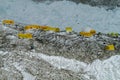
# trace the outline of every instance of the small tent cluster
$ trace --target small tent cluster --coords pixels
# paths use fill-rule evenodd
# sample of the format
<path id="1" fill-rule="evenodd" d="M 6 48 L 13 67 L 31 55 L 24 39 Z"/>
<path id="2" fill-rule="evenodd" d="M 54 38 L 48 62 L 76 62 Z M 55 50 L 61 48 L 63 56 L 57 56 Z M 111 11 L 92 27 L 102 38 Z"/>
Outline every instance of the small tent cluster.
<path id="1" fill-rule="evenodd" d="M 93 29 L 89 27 L 85 28 L 83 28 L 80 33 L 80 35 L 84 36 L 85 37 L 90 37 L 96 34 L 96 31 Z"/>
<path id="2" fill-rule="evenodd" d="M 24 30 L 36 29 L 45 30 L 43 31 L 48 31 L 59 32 L 61 30 L 59 28 L 47 26 L 42 26 L 34 24 L 30 24 L 32 25 L 26 25 L 24 28 Z"/>

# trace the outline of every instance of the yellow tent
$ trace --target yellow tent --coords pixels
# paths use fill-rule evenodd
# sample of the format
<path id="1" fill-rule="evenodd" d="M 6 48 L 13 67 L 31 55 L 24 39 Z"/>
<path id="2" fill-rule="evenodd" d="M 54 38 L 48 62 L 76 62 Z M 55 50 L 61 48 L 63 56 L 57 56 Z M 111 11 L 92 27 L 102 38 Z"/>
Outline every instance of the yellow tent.
<path id="1" fill-rule="evenodd" d="M 106 45 L 105 48 L 105 50 L 115 50 L 115 49 L 114 45 Z"/>
<path id="2" fill-rule="evenodd" d="M 49 31 L 58 32 L 61 30 L 59 28 L 51 27 Z"/>
<path id="3" fill-rule="evenodd" d="M 49 31 L 51 27 L 49 26 L 40 26 L 40 29 L 45 31 Z"/>
<path id="4" fill-rule="evenodd" d="M 89 37 L 94 36 L 89 32 L 80 32 L 80 35 L 85 37 Z"/>
<path id="5" fill-rule="evenodd" d="M 94 35 L 95 33 L 96 35 L 96 31 L 92 29 L 91 28 L 90 33 Z"/>
<path id="6" fill-rule="evenodd" d="M 72 32 L 72 27 L 66 27 L 66 32 Z"/>
<path id="7" fill-rule="evenodd" d="M 2 24 L 13 25 L 14 25 L 15 21 L 14 23 L 14 20 L 4 20 L 3 19 Z"/>
<path id="8" fill-rule="evenodd" d="M 40 29 L 40 26 L 39 25 L 31 24 L 32 25 L 28 25 L 24 27 L 25 30 L 34 29 Z"/>
<path id="9" fill-rule="evenodd" d="M 33 37 L 31 33 L 25 33 L 25 34 L 23 33 L 19 33 L 18 36 L 19 38 L 24 39 L 32 39 Z"/>
<path id="10" fill-rule="evenodd" d="M 83 28 L 80 33 L 80 35 L 86 37 L 90 37 L 94 35 L 95 33 L 96 35 L 96 31 L 95 30 L 88 27 L 87 28 Z"/>

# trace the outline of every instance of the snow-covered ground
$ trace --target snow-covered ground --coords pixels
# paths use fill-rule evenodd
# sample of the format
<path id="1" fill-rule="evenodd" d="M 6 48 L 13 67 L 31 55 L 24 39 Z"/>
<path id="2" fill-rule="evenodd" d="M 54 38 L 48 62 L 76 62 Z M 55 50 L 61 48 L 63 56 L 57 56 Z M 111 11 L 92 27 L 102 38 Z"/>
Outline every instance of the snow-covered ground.
<path id="1" fill-rule="evenodd" d="M 33 57 L 37 59 L 41 59 L 41 58 L 46 61 L 52 65 L 56 68 L 61 69 L 70 70 L 77 73 L 83 73 L 84 80 L 120 80 L 120 61 L 119 63 L 120 59 L 120 56 L 117 55 L 112 57 L 108 59 L 103 61 L 99 60 L 95 60 L 92 64 L 88 64 L 72 59 L 68 59 L 63 57 L 55 56 L 50 56 L 40 53 L 35 53 L 34 51 L 32 52 L 27 52 L 29 53 L 24 52 L 20 52 L 20 54 L 29 55 L 31 57 Z M 16 62 L 12 64 L 17 68 L 15 69 L 19 70 L 21 72 L 24 78 L 22 79 L 27 80 L 35 80 L 35 76 L 33 76 L 25 71 L 24 69 L 25 69 L 23 65 L 21 65 L 21 63 Z M 9 54 L 9 52 L 6 52 L 0 51 L 0 54 L 3 55 Z"/>
<path id="2" fill-rule="evenodd" d="M 28 73 L 24 71 L 24 66 L 19 65 L 19 63 L 14 63 L 14 65 L 18 71 L 19 70 L 21 72 L 24 78 L 22 79 L 27 80 L 35 80 L 35 77 Z"/>
<path id="3" fill-rule="evenodd" d="M 63 68 L 61 69 L 71 70 L 75 72 L 82 72 L 86 73 L 85 76 L 86 79 L 91 80 L 90 77 L 92 75 L 97 78 L 95 79 L 98 80 L 120 80 L 120 56 L 117 55 L 112 57 L 108 59 L 103 61 L 99 60 L 95 60 L 92 64 L 88 64 L 78 61 L 77 61 L 73 59 L 68 59 L 63 57 L 53 56 L 49 56 L 42 54 L 31 53 L 31 54 L 35 56 L 35 54 L 36 54 L 37 58 L 38 56 L 40 57 L 51 64 L 55 67 L 59 68 L 59 69 Z"/>
<path id="4" fill-rule="evenodd" d="M 81 31 L 79 30 L 83 27 L 91 27 L 97 30 L 97 31 L 106 32 L 110 32 L 108 31 L 115 32 L 120 32 L 120 30 L 118 26 L 120 25 L 120 16 L 119 18 L 120 12 L 120 8 L 117 8 L 112 11 L 113 10 L 107 11 L 104 8 L 92 7 L 88 5 L 78 4 L 78 5 L 72 2 L 66 1 L 53 2 L 53 3 L 49 5 L 41 3 L 38 3 L 38 4 L 29 0 L 0 0 L 0 19 L 12 19 L 18 22 L 32 24 L 48 25 L 56 27 L 59 27 L 63 29 L 67 26 L 71 26 L 76 31 Z"/>
<path id="5" fill-rule="evenodd" d="M 67 1 L 55 2 L 49 5 L 43 4 L 44 3 L 39 3 L 37 4 L 29 0 L 0 0 L 0 20 L 5 19 L 12 19 L 18 22 L 30 24 L 51 25 L 49 26 L 59 27 L 62 29 L 63 29 L 67 26 L 71 26 L 76 31 L 80 31 L 82 27 L 91 27 L 98 31 L 105 32 L 120 32 L 120 26 L 119 28 L 120 22 L 120 8 L 117 8 L 112 11 L 107 11 L 103 8 L 93 7 L 91 7 L 87 5 L 80 4 L 76 5 L 75 3 Z M 84 63 L 73 59 L 68 59 L 63 57 L 57 56 L 50 56 L 42 54 L 39 54 L 31 52 L 30 54 L 39 58 L 39 57 L 50 63 L 50 64 L 59 69 L 63 69 L 70 70 L 76 72 L 82 71 L 85 73 L 84 75 L 86 79 L 86 80 L 90 80 L 90 77 L 93 76 L 97 78 L 94 80 L 120 80 L 120 57 L 119 55 L 113 56 L 112 57 L 108 59 L 103 61 L 99 60 L 95 60 L 93 63 L 89 64 Z M 17 69 L 24 75 L 25 73 L 25 78 L 27 78 L 23 80 L 27 80 L 28 76 L 32 77 L 31 79 L 34 79 L 30 74 L 26 73 L 21 69 L 22 67 L 15 64 L 14 64 Z M 4 54 L 3 53 L 7 54 L 7 52 L 0 52 L 0 54 Z"/>

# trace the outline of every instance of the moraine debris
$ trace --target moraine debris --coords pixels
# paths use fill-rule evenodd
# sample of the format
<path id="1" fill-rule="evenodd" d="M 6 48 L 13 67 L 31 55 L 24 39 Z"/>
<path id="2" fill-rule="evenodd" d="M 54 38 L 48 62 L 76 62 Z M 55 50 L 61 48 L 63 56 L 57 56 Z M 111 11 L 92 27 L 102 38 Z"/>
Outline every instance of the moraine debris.
<path id="1" fill-rule="evenodd" d="M 47 26 L 31 25 L 27 25 L 19 23 L 14 23 L 16 25 L 13 25 L 13 23 L 11 25 L 5 24 L 5 22 L 4 20 L 4 24 L 0 24 L 2 25 L 0 28 L 1 28 L 0 33 L 0 49 L 5 51 L 6 50 L 10 51 L 11 50 L 22 50 L 26 51 L 33 50 L 33 49 L 37 52 L 41 52 L 49 55 L 62 56 L 73 59 L 73 58 L 77 60 L 83 61 L 87 63 L 89 63 L 96 59 L 100 59 L 102 60 L 111 57 L 112 55 L 116 55 L 120 53 L 120 42 L 119 44 L 120 38 L 120 34 L 116 33 L 109 33 L 109 34 L 98 32 L 90 28 L 84 29 L 79 33 L 73 31 L 71 27 L 66 27 L 66 31 L 60 31 L 60 29 L 58 28 Z M 27 30 L 25 27 L 23 26 L 27 26 Z M 9 22 L 8 22 L 9 24 L 11 23 Z M 9 29 L 4 29 L 7 28 Z M 10 33 L 9 31 L 10 29 Z"/>

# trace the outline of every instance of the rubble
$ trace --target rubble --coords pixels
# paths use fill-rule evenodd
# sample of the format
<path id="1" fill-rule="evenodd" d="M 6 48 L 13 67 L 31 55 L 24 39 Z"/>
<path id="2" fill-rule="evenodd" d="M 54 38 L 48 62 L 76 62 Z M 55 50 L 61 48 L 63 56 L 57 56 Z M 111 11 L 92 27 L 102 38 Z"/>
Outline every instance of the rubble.
<path id="1" fill-rule="evenodd" d="M 78 32 L 73 32 L 75 31 L 69 33 L 64 31 L 57 32 L 53 32 L 36 29 L 28 30 L 21 29 L 25 27 L 21 27 L 21 25 L 23 24 L 18 24 L 15 28 L 11 26 L 2 26 L 1 28 L 4 30 L 0 31 L 1 34 L 0 35 L 1 48 L 0 49 L 6 51 L 6 50 L 9 51 L 16 50 L 29 51 L 33 49 L 37 52 L 41 52 L 49 55 L 62 56 L 66 57 L 67 58 L 79 60 L 84 62 L 89 63 L 96 59 L 100 59 L 103 60 L 108 58 L 112 56 L 112 55 L 116 55 L 119 54 L 120 50 L 119 48 L 120 46 L 120 42 L 119 44 L 120 38 L 120 37 L 119 33 L 117 37 L 112 37 L 112 36 L 105 33 L 98 32 L 98 33 L 91 37 L 84 37 L 77 33 Z M 25 32 L 33 34 L 33 38 L 31 39 L 20 39 L 17 35 L 17 33 L 21 33 L 19 32 L 27 33 Z M 112 44 L 115 46 L 115 50 L 111 51 L 107 50 L 105 50 L 105 46 L 110 45 L 108 44 Z M 6 34 L 9 32 L 4 29 L 4 27 L 7 28 L 11 28 L 9 29 L 14 31 L 13 32 L 16 31 L 16 33 L 14 33 L 10 32 L 12 34 Z M 20 28 L 18 28 L 19 25 L 20 25 Z"/>
<path id="2" fill-rule="evenodd" d="M 80 73 L 76 73 L 71 71 L 62 69 L 58 69 L 52 66 L 52 65 L 40 58 L 38 58 L 34 56 L 30 55 L 30 53 L 28 52 L 18 51 L 20 52 L 16 51 L 11 51 L 13 52 L 9 52 L 6 54 L 2 55 L 2 57 L 4 60 L 4 64 L 1 69 L 0 67 L 0 79 L 3 80 L 29 80 L 27 79 L 31 76 L 28 76 L 28 74 L 34 77 L 34 80 L 65 80 L 63 79 L 68 80 L 81 80 L 79 79 L 83 77 L 81 75 Z M 33 80 L 32 78 L 31 80 Z"/>

